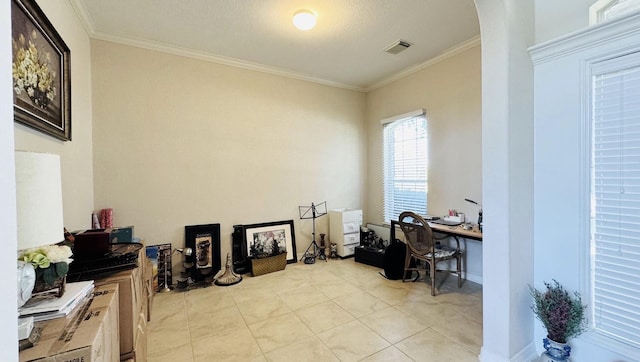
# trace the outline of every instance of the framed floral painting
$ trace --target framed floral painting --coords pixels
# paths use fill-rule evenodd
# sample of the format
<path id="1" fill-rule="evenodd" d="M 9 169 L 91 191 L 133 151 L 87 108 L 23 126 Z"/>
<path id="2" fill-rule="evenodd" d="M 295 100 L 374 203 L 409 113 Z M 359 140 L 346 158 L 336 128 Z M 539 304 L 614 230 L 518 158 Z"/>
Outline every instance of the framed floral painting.
<path id="1" fill-rule="evenodd" d="M 14 117 L 15 121 L 22 124 L 64 141 L 71 141 L 70 50 L 37 4 L 34 0 L 13 0 L 11 5 L 12 29 L 12 64 Z"/>

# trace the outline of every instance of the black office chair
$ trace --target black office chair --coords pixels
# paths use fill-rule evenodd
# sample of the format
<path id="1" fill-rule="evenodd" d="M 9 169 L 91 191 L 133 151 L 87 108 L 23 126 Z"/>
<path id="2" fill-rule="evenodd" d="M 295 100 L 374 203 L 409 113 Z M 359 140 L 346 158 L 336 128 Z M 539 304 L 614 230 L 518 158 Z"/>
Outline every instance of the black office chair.
<path id="1" fill-rule="evenodd" d="M 420 216 L 412 212 L 402 212 L 399 217 L 399 225 L 405 236 L 407 248 L 403 278 L 403 283 L 410 271 L 415 271 L 419 273 L 419 265 L 418 260 L 424 261 L 429 267 L 429 275 L 431 279 L 431 295 L 435 297 L 435 277 L 436 271 L 443 271 L 458 275 L 458 287 L 460 288 L 462 284 L 462 252 L 460 249 L 459 239 L 455 236 L 446 236 L 442 238 L 438 238 L 434 237 L 432 230 L 428 223 Z M 456 270 L 437 270 L 436 265 L 441 262 L 456 259 Z M 454 237 L 456 245 L 455 248 L 439 244 L 440 241 L 449 237 Z M 411 266 L 412 259 L 416 261 L 416 266 Z"/>

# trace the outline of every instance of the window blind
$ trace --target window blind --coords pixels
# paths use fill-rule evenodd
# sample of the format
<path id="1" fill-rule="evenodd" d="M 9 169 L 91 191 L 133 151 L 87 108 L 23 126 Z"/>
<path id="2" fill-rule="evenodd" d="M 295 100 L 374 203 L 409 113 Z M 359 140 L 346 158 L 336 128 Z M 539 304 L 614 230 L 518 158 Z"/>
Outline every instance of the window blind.
<path id="1" fill-rule="evenodd" d="M 609 61 L 594 69 L 592 82 L 592 152 L 591 179 L 592 294 L 593 320 L 595 329 L 599 332 L 636 347 L 640 347 L 640 263 L 640 55 L 636 54 Z"/>
<path id="2" fill-rule="evenodd" d="M 396 220 L 402 211 L 412 211 L 422 215 L 427 215 L 427 171 L 428 167 L 427 146 L 427 126 L 424 111 L 409 117 L 384 124 L 383 137 L 383 160 L 384 218 L 385 222 Z"/>

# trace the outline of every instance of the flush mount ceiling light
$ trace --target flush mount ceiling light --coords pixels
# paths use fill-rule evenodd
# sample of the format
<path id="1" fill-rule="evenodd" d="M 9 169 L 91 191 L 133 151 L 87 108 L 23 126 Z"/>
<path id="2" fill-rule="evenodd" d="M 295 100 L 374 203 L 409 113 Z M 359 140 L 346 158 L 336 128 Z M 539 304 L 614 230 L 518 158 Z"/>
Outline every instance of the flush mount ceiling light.
<path id="1" fill-rule="evenodd" d="M 310 10 L 303 9 L 297 11 L 294 13 L 293 22 L 294 26 L 299 29 L 304 31 L 312 29 L 316 23 L 316 17 L 314 13 Z"/>

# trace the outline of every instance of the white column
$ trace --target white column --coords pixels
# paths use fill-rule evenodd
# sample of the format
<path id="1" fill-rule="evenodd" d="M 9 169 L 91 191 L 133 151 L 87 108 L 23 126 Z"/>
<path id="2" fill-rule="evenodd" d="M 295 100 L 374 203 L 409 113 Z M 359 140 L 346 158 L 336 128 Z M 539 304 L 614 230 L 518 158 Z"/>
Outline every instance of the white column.
<path id="1" fill-rule="evenodd" d="M 11 38 L 11 1 L 0 2 L 0 70 L 0 130 L 0 164 L 2 168 L 0 175 L 0 227 L 2 231 L 2 241 L 3 249 L 0 255 L 0 271 L 4 277 L 0 279 L 0 289 L 6 293 L 8 297 L 0 298 L 0 351 L 4 361 L 18 361 L 17 338 L 17 283 L 16 279 L 17 257 L 16 205 L 14 159 L 14 134 L 11 66 L 12 53 Z"/>
<path id="2" fill-rule="evenodd" d="M 536 355 L 533 346 L 533 316 L 529 308 L 530 300 L 527 286 L 533 282 L 533 69 L 527 48 L 534 44 L 534 5 L 532 0 L 475 0 L 480 21 L 482 49 L 482 104 L 483 222 L 484 226 L 483 249 L 483 346 L 479 357 L 481 361 L 526 361 Z"/>

